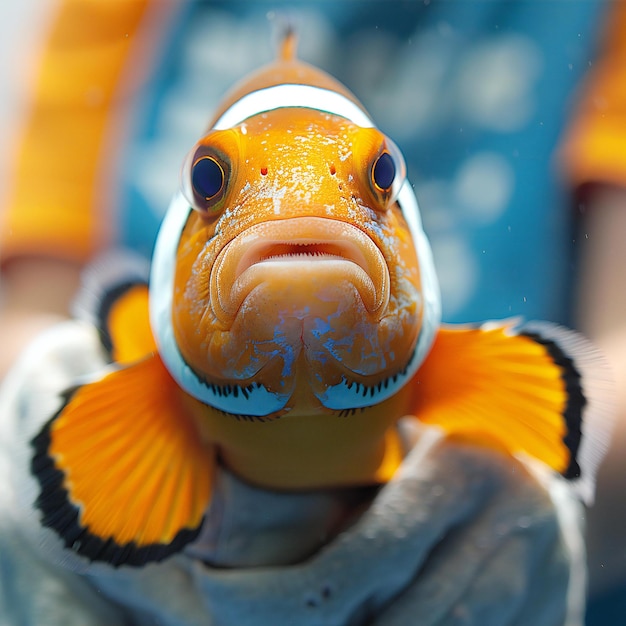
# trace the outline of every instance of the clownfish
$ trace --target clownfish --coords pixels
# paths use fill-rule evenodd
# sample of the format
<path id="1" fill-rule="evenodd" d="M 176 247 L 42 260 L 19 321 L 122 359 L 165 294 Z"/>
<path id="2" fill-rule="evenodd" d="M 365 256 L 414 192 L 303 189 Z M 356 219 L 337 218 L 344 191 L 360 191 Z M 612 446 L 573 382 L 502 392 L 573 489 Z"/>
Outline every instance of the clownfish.
<path id="1" fill-rule="evenodd" d="M 578 334 L 548 323 L 521 324 L 518 319 L 452 328 L 441 324 L 440 297 L 432 256 L 400 150 L 375 124 L 354 95 L 328 75 L 296 58 L 294 33 L 288 33 L 276 61 L 237 86 L 219 108 L 207 132 L 191 150 L 183 166 L 181 190 L 172 201 L 159 231 L 149 277 L 129 275 L 106 288 L 93 312 L 109 364 L 95 379 L 79 381 L 64 393 L 59 410 L 50 415 L 31 442 L 30 470 L 40 489 L 34 505 L 44 526 L 53 530 L 70 549 L 92 561 L 139 566 L 174 555 L 198 536 L 211 500 L 215 469 L 219 463 L 250 483 L 267 489 L 299 490 L 384 484 L 395 474 L 406 452 L 396 424 L 406 415 L 460 438 L 534 459 L 562 475 L 590 498 L 596 469 L 607 442 L 599 357 Z"/>

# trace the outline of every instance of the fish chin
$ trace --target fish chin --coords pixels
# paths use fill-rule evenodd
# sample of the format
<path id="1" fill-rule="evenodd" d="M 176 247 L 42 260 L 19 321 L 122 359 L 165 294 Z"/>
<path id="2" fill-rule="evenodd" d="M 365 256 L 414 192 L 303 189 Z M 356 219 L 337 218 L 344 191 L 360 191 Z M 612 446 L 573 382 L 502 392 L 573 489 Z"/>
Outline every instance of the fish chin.
<path id="1" fill-rule="evenodd" d="M 332 361 L 346 364 L 352 354 L 355 328 L 369 329 L 367 333 L 376 332 L 378 318 L 369 313 L 363 299 L 371 298 L 371 283 L 359 268 L 349 261 L 338 260 L 314 263 L 302 261 L 296 262 L 271 262 L 258 264 L 246 272 L 237 288 L 244 293 L 230 331 L 231 350 L 238 352 L 245 350 L 245 346 L 254 345 L 258 358 L 264 353 L 262 360 L 275 358 L 284 360 L 282 375 L 289 376 L 302 352 L 307 362 L 318 362 L 330 365 Z"/>
<path id="2" fill-rule="evenodd" d="M 417 338 L 418 319 L 403 320 L 391 315 L 380 320 L 369 312 L 362 298 L 359 281 L 354 279 L 355 270 L 348 261 L 336 261 L 317 268 L 315 263 L 296 263 L 289 266 L 285 263 L 263 264 L 255 270 L 256 281 L 243 300 L 232 326 L 227 350 L 233 357 L 229 362 L 236 366 L 238 360 L 234 355 L 249 354 L 250 346 L 254 346 L 254 359 L 247 357 L 241 362 L 241 369 L 229 371 L 233 377 L 246 377 L 253 373 L 246 368 L 253 362 L 264 365 L 254 373 L 254 380 L 279 393 L 290 395 L 295 390 L 296 380 L 303 382 L 320 401 L 321 407 L 328 389 L 347 381 L 376 385 L 394 373 L 402 371 L 411 357 Z"/>

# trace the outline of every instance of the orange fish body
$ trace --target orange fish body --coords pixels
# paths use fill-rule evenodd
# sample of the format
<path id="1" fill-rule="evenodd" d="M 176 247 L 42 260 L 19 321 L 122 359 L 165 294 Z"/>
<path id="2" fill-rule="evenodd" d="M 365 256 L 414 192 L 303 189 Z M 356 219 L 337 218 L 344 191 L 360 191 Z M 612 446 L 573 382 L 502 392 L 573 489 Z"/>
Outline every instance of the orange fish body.
<path id="1" fill-rule="evenodd" d="M 585 342 L 569 331 L 543 323 L 522 327 L 512 322 L 469 328 L 441 328 L 438 289 L 430 251 L 399 149 L 375 126 L 359 102 L 338 82 L 293 57 L 293 37 L 288 35 L 279 60 L 237 87 L 221 106 L 207 134 L 192 149 L 182 171 L 182 191 L 173 200 L 160 231 L 152 263 L 149 289 L 141 278 L 122 281 L 102 297 L 96 316 L 112 365 L 98 380 L 77 386 L 36 437 L 31 468 L 42 489 L 37 504 L 44 524 L 57 532 L 68 546 L 89 559 L 136 566 L 174 554 L 197 536 L 210 501 L 215 465 L 219 462 L 249 482 L 265 488 L 296 490 L 386 483 L 393 476 L 406 452 L 395 423 L 410 414 L 453 435 L 539 460 L 574 481 L 589 496 L 601 449 L 605 444 L 604 412 L 595 398 L 597 357 Z"/>
<path id="2" fill-rule="evenodd" d="M 415 241 L 397 198 L 401 194 L 414 201 L 404 177 L 403 159 L 392 142 L 372 126 L 365 111 L 346 90 L 323 73 L 295 59 L 287 57 L 242 85 L 221 111 L 211 130 L 193 149 L 183 171 L 185 193 L 173 202 L 154 254 L 151 295 L 152 318 L 160 353 L 178 383 L 200 401 L 193 411 L 208 441 L 217 445 L 230 466 L 247 479 L 274 487 L 305 487 L 387 480 L 399 462 L 399 448 L 389 428 L 402 413 L 396 393 L 427 353 L 439 322 L 439 301 L 426 238 L 421 237 L 424 272 L 418 258 Z M 219 190 L 208 199 L 192 185 L 205 163 L 216 170 Z M 226 419 L 216 408 L 233 415 L 257 417 L 252 423 Z M 378 186 L 373 174 L 386 166 L 388 179 Z M 340 414 L 356 410 L 358 414 L 347 420 Z M 311 101 L 324 109 L 308 108 Z"/>

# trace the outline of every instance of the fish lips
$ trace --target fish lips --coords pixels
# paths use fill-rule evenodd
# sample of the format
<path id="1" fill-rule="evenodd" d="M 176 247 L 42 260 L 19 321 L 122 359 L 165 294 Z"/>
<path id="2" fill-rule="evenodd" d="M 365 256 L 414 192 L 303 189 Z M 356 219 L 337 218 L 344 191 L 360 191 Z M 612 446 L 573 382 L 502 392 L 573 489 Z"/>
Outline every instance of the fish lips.
<path id="1" fill-rule="evenodd" d="M 212 308 L 217 318 L 229 326 L 252 294 L 256 307 L 261 302 L 275 314 L 302 318 L 317 314 L 330 315 L 328 300 L 336 300 L 337 288 L 350 297 L 358 296 L 362 306 L 375 322 L 383 315 L 389 300 L 390 280 L 389 270 L 382 252 L 367 234 L 351 224 L 331 218 L 309 217 L 298 217 L 260 223 L 250 227 L 230 241 L 221 251 L 211 271 L 210 286 Z"/>

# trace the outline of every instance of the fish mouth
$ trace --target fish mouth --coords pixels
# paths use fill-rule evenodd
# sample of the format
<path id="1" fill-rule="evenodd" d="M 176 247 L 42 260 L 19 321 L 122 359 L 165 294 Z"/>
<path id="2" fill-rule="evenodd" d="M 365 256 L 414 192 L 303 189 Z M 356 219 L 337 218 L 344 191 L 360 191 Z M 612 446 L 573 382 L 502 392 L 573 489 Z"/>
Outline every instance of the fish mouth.
<path id="1" fill-rule="evenodd" d="M 265 283 L 288 283 L 305 294 L 308 285 L 312 289 L 326 281 L 344 280 L 353 285 L 367 311 L 374 315 L 383 311 L 389 299 L 389 271 L 382 252 L 367 234 L 351 224 L 330 218 L 299 217 L 261 223 L 250 227 L 230 241 L 220 252 L 211 273 L 210 284 L 212 306 L 218 319 L 225 321 L 236 315 L 248 295 L 257 287 Z"/>

